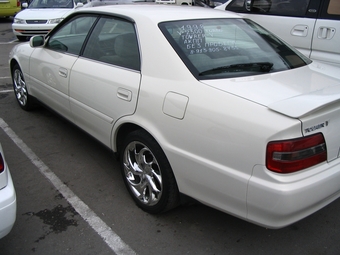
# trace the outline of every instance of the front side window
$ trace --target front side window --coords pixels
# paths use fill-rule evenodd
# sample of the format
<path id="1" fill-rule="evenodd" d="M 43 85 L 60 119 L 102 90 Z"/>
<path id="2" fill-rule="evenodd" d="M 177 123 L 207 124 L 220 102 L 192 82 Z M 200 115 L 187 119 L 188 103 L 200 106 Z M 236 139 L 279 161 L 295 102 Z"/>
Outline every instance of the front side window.
<path id="1" fill-rule="evenodd" d="M 239 77 L 281 71 L 295 68 L 303 66 L 310 62 L 308 59 L 291 47 L 285 44 L 271 33 L 249 20 L 239 19 L 214 19 L 210 20 L 191 20 L 168 22 L 160 23 L 160 28 L 170 43 L 194 76 L 198 79 L 209 79 Z"/>
<path id="2" fill-rule="evenodd" d="M 289 16 L 302 17 L 306 14 L 309 3 L 309 0 L 290 0 L 286 1 L 278 0 L 235 0 L 228 5 L 226 9 L 231 11 L 240 12 L 244 12 L 258 14 L 264 14 L 285 16 Z"/>
<path id="3" fill-rule="evenodd" d="M 97 16 L 77 16 L 61 27 L 54 33 L 50 37 L 45 47 L 52 50 L 78 55 L 90 30 L 97 18 Z"/>
<path id="4" fill-rule="evenodd" d="M 102 17 L 97 23 L 85 47 L 84 53 L 81 55 L 84 57 L 109 64 L 115 65 L 136 70 L 140 70 L 140 58 L 138 44 L 134 24 L 131 22 L 120 18 L 108 17 Z"/>

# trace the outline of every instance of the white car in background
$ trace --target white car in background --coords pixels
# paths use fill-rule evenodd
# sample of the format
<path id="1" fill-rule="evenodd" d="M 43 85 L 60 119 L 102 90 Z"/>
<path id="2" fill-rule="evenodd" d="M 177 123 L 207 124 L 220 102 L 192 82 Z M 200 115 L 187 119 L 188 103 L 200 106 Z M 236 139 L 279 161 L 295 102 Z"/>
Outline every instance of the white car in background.
<path id="1" fill-rule="evenodd" d="M 214 9 L 231 11 L 239 13 L 242 17 L 251 19 L 275 34 L 296 48 L 312 60 L 316 60 L 324 62 L 340 67 L 340 0 L 230 0 L 224 4 Z"/>
<path id="2" fill-rule="evenodd" d="M 16 218 L 16 195 L 14 187 L 7 163 L 6 163 L 3 151 L 1 144 L 0 145 L 0 238 L 6 236 L 11 230 L 15 222 Z"/>
<path id="3" fill-rule="evenodd" d="M 67 16 L 74 11 L 74 10 L 83 6 L 83 3 L 79 2 L 77 4 L 72 0 L 33 0 L 28 6 L 26 2 L 22 5 L 25 9 L 18 13 L 15 17 L 12 25 L 12 29 L 15 36 L 21 41 L 25 41 L 29 37 L 36 35 L 45 35 Z"/>

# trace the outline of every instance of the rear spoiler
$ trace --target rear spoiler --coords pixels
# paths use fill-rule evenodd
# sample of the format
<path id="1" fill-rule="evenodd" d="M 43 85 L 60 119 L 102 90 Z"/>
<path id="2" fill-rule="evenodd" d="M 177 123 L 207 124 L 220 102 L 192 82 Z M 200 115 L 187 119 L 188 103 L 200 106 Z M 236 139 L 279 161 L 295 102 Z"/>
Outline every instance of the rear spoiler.
<path id="1" fill-rule="evenodd" d="M 311 114 L 313 112 L 323 108 L 329 105 L 340 101 L 340 86 L 332 86 L 308 94 L 304 94 L 286 99 L 269 104 L 267 107 L 272 110 L 290 117 L 295 118 L 300 118 L 307 115 Z"/>

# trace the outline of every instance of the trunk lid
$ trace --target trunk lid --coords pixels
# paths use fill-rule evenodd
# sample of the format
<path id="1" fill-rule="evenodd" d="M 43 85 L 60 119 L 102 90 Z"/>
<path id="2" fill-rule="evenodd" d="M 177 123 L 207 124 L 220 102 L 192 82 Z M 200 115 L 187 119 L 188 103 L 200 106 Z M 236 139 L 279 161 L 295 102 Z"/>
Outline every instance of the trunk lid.
<path id="1" fill-rule="evenodd" d="M 276 73 L 253 76 L 241 77 L 237 78 L 213 80 L 202 80 L 202 82 L 210 86 L 265 106 L 272 110 L 293 118 L 299 118 L 309 114 L 332 103 L 340 100 L 340 69 L 335 67 L 319 63 L 313 63 L 313 64 L 303 67 Z"/>

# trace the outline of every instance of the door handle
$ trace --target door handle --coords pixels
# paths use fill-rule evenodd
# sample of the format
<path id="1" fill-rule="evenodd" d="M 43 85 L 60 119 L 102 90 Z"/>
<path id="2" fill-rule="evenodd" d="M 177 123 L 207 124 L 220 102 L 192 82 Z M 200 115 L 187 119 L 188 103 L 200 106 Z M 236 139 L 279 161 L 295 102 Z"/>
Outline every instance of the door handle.
<path id="1" fill-rule="evenodd" d="M 336 29 L 331 27 L 320 27 L 318 31 L 318 35 L 317 35 L 319 39 L 325 39 L 329 40 L 332 39 L 336 31 Z"/>
<path id="2" fill-rule="evenodd" d="M 59 75 L 65 78 L 66 78 L 68 74 L 68 70 L 64 68 L 59 68 Z"/>
<path id="3" fill-rule="evenodd" d="M 295 25 L 291 31 L 291 34 L 294 36 L 306 37 L 308 33 L 308 26 L 306 25 L 296 25 L 296 27 Z"/>
<path id="4" fill-rule="evenodd" d="M 117 97 L 123 100 L 128 101 L 130 102 L 132 98 L 132 92 L 129 90 L 122 88 L 118 88 L 117 93 Z"/>

